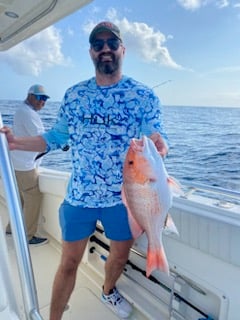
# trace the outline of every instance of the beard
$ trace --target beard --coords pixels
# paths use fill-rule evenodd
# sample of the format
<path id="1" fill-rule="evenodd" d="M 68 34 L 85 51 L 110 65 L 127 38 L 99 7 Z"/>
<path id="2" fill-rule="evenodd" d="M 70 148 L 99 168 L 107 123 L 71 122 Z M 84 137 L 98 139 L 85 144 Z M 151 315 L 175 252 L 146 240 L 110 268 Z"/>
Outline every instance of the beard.
<path id="1" fill-rule="evenodd" d="M 112 61 L 102 61 L 102 55 L 98 55 L 100 56 L 94 60 L 94 64 L 96 68 L 97 71 L 102 74 L 113 74 L 120 69 L 120 60 L 115 57 L 117 56 L 113 55 L 112 56 Z"/>

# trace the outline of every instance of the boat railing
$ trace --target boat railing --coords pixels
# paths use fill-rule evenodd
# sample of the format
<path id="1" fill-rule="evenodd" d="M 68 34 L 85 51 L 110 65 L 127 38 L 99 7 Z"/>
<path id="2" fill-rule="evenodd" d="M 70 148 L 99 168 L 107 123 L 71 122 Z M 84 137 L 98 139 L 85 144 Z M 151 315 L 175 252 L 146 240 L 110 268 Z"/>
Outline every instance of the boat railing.
<path id="1" fill-rule="evenodd" d="M 40 320 L 44 319 L 40 315 L 33 272 L 31 259 L 26 235 L 24 222 L 22 218 L 22 211 L 14 172 L 10 157 L 7 143 L 5 135 L 0 133 L 0 171 L 3 184 L 8 208 L 12 234 L 14 242 L 18 267 L 22 292 L 24 305 L 24 309 L 27 319 L 34 320 Z M 3 127 L 2 117 L 0 112 L 0 127 Z"/>
<path id="2" fill-rule="evenodd" d="M 184 182 L 183 184 L 187 189 L 187 190 L 184 195 L 185 198 L 187 198 L 192 194 L 195 192 L 199 191 L 205 193 L 211 194 L 215 194 L 219 196 L 224 196 L 228 198 L 237 199 L 239 202 L 240 200 L 240 192 L 235 190 L 231 190 L 219 187 L 202 184 L 191 182 Z"/>

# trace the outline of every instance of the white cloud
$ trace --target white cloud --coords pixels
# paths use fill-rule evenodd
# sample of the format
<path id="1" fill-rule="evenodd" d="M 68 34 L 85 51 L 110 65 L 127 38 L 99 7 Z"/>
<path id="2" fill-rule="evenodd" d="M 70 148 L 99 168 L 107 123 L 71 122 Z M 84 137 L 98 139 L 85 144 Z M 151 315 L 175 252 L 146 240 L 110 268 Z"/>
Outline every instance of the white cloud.
<path id="1" fill-rule="evenodd" d="M 199 0 L 177 0 L 178 3 L 184 8 L 188 10 L 195 10 L 199 8 L 205 4 L 206 2 L 207 1 Z"/>
<path id="2" fill-rule="evenodd" d="M 130 22 L 126 19 L 116 22 L 122 31 L 123 35 L 124 41 L 128 50 L 135 51 L 144 61 L 149 62 L 157 63 L 157 64 L 179 69 L 182 67 L 174 61 L 165 45 L 167 39 L 165 35 L 159 31 L 154 31 L 154 29 L 145 23 L 137 22 Z"/>
<path id="3" fill-rule="evenodd" d="M 224 8 L 229 6 L 229 4 L 230 4 L 228 0 L 218 0 L 216 3 L 217 7 L 220 8 Z"/>
<path id="4" fill-rule="evenodd" d="M 0 52 L 0 62 L 8 64 L 15 72 L 21 75 L 32 75 L 37 76 L 41 73 L 43 69 L 52 67 L 56 65 L 66 65 L 69 61 L 64 56 L 61 50 L 61 44 L 62 42 L 61 37 L 58 31 L 55 27 L 51 26 L 27 40 L 19 44 L 5 52 Z"/>
<path id="5" fill-rule="evenodd" d="M 229 6 L 230 4 L 229 0 L 177 0 L 177 1 L 180 5 L 181 6 L 187 10 L 191 10 L 193 11 L 198 9 L 209 4 L 213 4 L 212 3 L 217 7 L 220 8 L 224 8 Z"/>
<path id="6" fill-rule="evenodd" d="M 134 52 L 142 58 L 146 62 L 151 63 L 155 63 L 159 65 L 163 65 L 172 68 L 179 69 L 183 69 L 182 66 L 176 63 L 171 56 L 165 44 L 168 39 L 172 39 L 171 35 L 166 36 L 162 33 L 160 31 L 156 31 L 145 23 L 139 22 L 132 22 L 125 18 L 119 20 L 115 9 L 112 9 L 107 12 L 106 19 L 111 21 L 117 24 L 121 31 L 127 50 Z M 84 26 L 84 29 L 88 34 L 96 24 L 92 22 L 90 22 Z"/>

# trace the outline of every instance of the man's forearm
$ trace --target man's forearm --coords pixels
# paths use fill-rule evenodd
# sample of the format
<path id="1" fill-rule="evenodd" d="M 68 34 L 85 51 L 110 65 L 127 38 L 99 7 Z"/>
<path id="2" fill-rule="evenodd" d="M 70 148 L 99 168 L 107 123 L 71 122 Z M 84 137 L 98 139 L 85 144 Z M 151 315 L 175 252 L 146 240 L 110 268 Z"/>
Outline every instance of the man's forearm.
<path id="1" fill-rule="evenodd" d="M 11 150 L 36 151 L 34 152 L 44 152 L 46 149 L 46 143 L 42 136 L 24 137 L 17 137 L 15 136 L 10 128 L 6 126 L 5 126 L 1 128 L 0 129 L 0 134 L 3 133 L 6 135 L 6 138 L 8 142 L 9 148 Z"/>
<path id="2" fill-rule="evenodd" d="M 20 150 L 29 151 L 44 152 L 46 149 L 46 143 L 42 136 L 36 136 L 32 137 L 15 137 L 13 141 L 9 142 L 9 148 L 12 150 Z"/>

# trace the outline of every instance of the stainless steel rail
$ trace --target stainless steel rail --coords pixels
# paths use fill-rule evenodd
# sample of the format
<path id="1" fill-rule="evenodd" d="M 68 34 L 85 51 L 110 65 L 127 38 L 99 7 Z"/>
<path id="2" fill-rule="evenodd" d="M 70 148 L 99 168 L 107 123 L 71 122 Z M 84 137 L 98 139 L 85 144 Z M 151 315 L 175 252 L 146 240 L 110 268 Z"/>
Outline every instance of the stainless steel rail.
<path id="1" fill-rule="evenodd" d="M 6 197 L 9 212 L 9 216 L 13 238 L 15 247 L 20 278 L 22 294 L 23 296 L 25 316 L 27 320 L 43 320 L 38 310 L 39 310 L 34 277 L 29 249 L 25 230 L 25 226 L 22 217 L 22 211 L 14 173 L 9 154 L 8 147 L 5 135 L 0 133 L 0 171 Z M 0 129 L 3 125 L 1 113 L 0 112 Z"/>
<path id="2" fill-rule="evenodd" d="M 189 188 L 190 193 L 193 193 L 190 191 L 198 191 L 196 190 L 207 192 L 224 195 L 229 197 L 234 198 L 240 199 L 240 192 L 232 190 L 230 190 L 218 187 L 210 186 L 202 184 L 200 184 L 192 182 L 188 183 L 184 181 L 183 186 Z M 188 195 L 188 192 L 187 193 Z"/>

